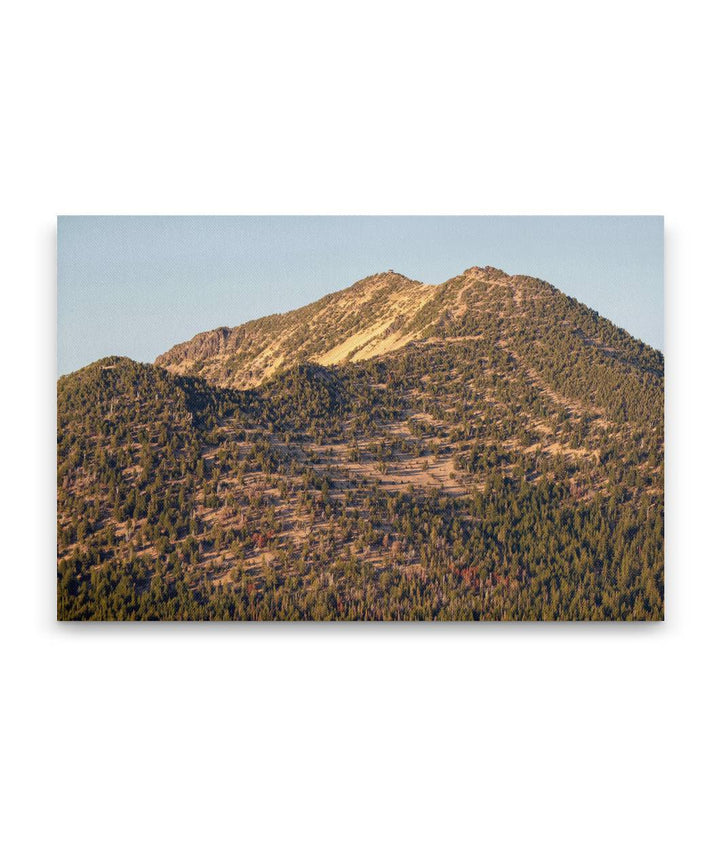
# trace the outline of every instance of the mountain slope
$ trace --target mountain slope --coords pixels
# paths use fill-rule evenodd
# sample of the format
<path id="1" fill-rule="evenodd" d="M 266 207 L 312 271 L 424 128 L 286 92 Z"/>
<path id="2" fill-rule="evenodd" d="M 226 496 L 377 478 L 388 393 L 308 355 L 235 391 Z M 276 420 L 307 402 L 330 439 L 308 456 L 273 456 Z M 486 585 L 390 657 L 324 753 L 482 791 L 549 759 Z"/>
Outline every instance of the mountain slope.
<path id="1" fill-rule="evenodd" d="M 234 328 L 221 328 L 201 334 L 157 357 L 156 364 L 174 373 L 200 376 L 222 386 L 252 388 L 285 368 L 309 361 L 324 365 L 335 365 L 390 354 L 414 342 L 430 342 L 482 335 L 504 348 L 508 335 L 513 341 L 539 344 L 538 360 L 545 361 L 550 339 L 565 339 L 564 351 L 591 349 L 611 363 L 618 362 L 660 375 L 663 370 L 662 356 L 545 282 L 525 276 L 510 276 L 493 267 L 474 268 L 438 286 L 420 284 L 393 272 L 375 275 L 300 309 L 260 319 Z"/>
<path id="2" fill-rule="evenodd" d="M 236 348 L 212 350 L 206 333 L 164 356 L 168 369 L 110 357 L 58 381 L 58 613 L 62 618 L 657 619 L 663 611 L 663 356 L 542 281 L 474 268 L 440 286 L 420 286 L 394 274 L 373 277 L 294 313 L 243 326 L 224 338 Z M 186 374 L 197 347 L 206 348 L 197 371 L 230 378 L 239 390 Z M 260 366 L 274 324 L 278 365 L 268 372 Z"/>
<path id="3" fill-rule="evenodd" d="M 177 373 L 198 375 L 224 385 L 245 388 L 256 385 L 283 368 L 305 361 L 314 361 L 327 366 L 348 359 L 366 358 L 401 346 L 408 341 L 398 334 L 405 318 L 413 315 L 434 295 L 434 288 L 390 272 L 369 277 L 342 291 L 329 295 L 310 305 L 281 315 L 268 316 L 234 328 L 225 327 L 197 335 L 189 342 L 176 346 L 156 359 L 157 365 Z"/>

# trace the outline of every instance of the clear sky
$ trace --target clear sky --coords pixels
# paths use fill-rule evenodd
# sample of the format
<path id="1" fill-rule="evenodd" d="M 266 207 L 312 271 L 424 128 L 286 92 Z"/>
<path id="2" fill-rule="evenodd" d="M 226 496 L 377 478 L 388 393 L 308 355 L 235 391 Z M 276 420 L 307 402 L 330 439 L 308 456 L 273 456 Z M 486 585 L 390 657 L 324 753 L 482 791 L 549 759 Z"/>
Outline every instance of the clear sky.
<path id="1" fill-rule="evenodd" d="M 391 269 L 423 282 L 440 283 L 474 265 L 492 265 L 512 274 L 525 274 L 543 278 L 654 347 L 663 349 L 663 221 L 661 217 L 442 217 L 438 216 L 362 217 L 146 217 L 66 216 L 58 218 L 58 374 L 64 374 L 110 354 L 146 361 L 199 332 L 224 325 L 231 326 L 265 315 L 299 307 L 376 272 Z"/>

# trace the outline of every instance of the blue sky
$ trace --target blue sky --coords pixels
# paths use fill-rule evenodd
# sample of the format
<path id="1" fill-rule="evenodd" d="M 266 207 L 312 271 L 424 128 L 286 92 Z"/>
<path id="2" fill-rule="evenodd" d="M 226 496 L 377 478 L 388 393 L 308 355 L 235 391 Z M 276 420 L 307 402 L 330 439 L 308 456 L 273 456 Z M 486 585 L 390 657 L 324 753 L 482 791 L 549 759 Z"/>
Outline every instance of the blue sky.
<path id="1" fill-rule="evenodd" d="M 656 348 L 663 349 L 663 221 L 661 217 L 441 217 L 437 216 L 389 217 L 130 217 L 64 216 L 58 218 L 58 374 L 68 373 L 110 353 L 147 361 L 198 332 L 296 308 L 373 273 L 391 269 L 423 282 L 440 283 L 472 266 L 492 265 L 511 273 L 542 277 Z"/>

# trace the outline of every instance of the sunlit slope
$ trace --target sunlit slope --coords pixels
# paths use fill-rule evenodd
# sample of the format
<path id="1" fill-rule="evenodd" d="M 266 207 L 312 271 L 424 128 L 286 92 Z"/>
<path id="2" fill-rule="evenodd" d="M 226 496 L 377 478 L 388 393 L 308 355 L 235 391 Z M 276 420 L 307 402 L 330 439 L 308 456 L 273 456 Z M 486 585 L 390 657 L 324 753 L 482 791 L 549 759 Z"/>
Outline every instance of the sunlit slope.
<path id="1" fill-rule="evenodd" d="M 440 285 L 424 285 L 392 272 L 374 275 L 298 310 L 262 318 L 234 328 L 226 327 L 200 334 L 158 357 L 155 363 L 173 373 L 202 377 L 221 386 L 250 389 L 291 366 L 310 361 L 327 366 L 360 361 L 391 354 L 409 345 L 483 338 L 520 359 L 528 359 L 540 376 L 548 372 L 557 374 L 559 359 L 569 361 L 559 373 L 572 386 L 573 362 L 589 360 L 610 370 L 659 376 L 663 370 L 662 356 L 547 283 L 534 278 L 508 275 L 492 267 L 473 268 Z M 592 394 L 597 399 L 610 396 L 613 379 Z M 588 393 L 580 378 L 575 385 L 579 394 Z"/>

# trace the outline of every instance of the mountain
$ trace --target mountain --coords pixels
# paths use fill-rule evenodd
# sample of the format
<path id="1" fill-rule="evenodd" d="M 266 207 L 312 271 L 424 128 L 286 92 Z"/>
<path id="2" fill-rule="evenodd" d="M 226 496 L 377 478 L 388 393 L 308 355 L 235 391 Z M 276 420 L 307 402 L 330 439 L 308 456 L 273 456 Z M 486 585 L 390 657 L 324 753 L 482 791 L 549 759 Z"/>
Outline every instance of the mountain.
<path id="1" fill-rule="evenodd" d="M 368 276 L 349 288 L 329 295 L 310 305 L 284 314 L 268 316 L 234 328 L 224 327 L 195 336 L 191 341 L 178 345 L 156 359 L 156 364 L 175 373 L 198 375 L 219 384 L 242 388 L 255 386 L 283 368 L 306 361 L 329 366 L 347 360 L 357 361 L 398 349 L 416 337 L 410 321 L 436 294 L 437 288 L 414 281 L 393 272 Z"/>
<path id="2" fill-rule="evenodd" d="M 58 614 L 60 618 L 287 619 L 657 619 L 663 616 L 663 356 L 544 281 L 487 267 L 470 269 L 441 285 L 424 285 L 392 272 L 376 274 L 299 310 L 201 334 L 158 357 L 153 367 L 113 356 L 60 379 L 58 386 Z"/>

